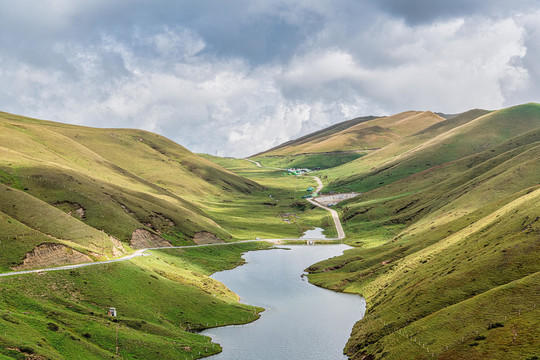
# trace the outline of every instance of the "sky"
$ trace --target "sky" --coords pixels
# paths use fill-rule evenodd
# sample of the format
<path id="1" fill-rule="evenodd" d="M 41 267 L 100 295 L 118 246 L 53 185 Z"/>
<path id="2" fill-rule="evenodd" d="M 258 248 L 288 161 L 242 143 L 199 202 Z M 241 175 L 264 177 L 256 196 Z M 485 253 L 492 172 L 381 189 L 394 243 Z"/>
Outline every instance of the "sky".
<path id="1" fill-rule="evenodd" d="M 234 0 L 114 0 L 16 0 L 0 0 L 0 111 L 85 126 L 145 129 L 165 136 L 193 151 L 222 156 L 248 156 L 287 141 L 345 120 L 368 115 L 388 115 L 410 110 L 428 110 L 450 114 L 475 108 L 498 109 L 523 103 L 540 101 L 540 0 Z"/>

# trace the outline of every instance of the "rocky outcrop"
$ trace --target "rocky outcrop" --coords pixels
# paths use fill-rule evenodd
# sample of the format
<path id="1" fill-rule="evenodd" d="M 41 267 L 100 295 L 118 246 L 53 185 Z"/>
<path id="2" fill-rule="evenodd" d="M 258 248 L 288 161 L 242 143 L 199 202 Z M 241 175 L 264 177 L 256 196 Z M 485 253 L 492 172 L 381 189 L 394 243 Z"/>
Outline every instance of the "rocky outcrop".
<path id="1" fill-rule="evenodd" d="M 26 254 L 21 264 L 13 268 L 15 270 L 21 270 L 35 268 L 43 268 L 53 266 L 90 262 L 94 261 L 88 256 L 70 247 L 56 243 L 44 243 L 37 246 L 31 251 Z"/>
<path id="2" fill-rule="evenodd" d="M 193 241 L 197 244 L 208 244 L 219 243 L 223 243 L 225 242 L 214 234 L 205 231 L 201 231 L 194 234 L 194 236 Z"/>
<path id="3" fill-rule="evenodd" d="M 130 246 L 134 249 L 138 249 L 158 247 L 163 247 L 172 246 L 170 243 L 158 235 L 154 234 L 147 230 L 143 229 L 137 229 L 133 231 L 131 240 L 130 241 Z"/>

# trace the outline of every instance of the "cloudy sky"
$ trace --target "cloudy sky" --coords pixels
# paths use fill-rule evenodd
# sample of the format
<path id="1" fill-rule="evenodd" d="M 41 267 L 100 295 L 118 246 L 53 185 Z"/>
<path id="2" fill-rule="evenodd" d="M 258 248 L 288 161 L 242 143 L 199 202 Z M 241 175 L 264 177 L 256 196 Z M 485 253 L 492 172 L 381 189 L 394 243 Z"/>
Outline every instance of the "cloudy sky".
<path id="1" fill-rule="evenodd" d="M 429 110 L 454 113 L 474 108 L 495 109 L 527 102 L 540 101 L 540 0 L 251 0 L 151 0 L 31 0 L 0 0 L 0 110 L 39 118 L 89 126 L 141 128 L 167 136 L 193 151 L 229 156 L 246 156 L 335 123 L 358 116 L 391 114 L 407 110 Z"/>

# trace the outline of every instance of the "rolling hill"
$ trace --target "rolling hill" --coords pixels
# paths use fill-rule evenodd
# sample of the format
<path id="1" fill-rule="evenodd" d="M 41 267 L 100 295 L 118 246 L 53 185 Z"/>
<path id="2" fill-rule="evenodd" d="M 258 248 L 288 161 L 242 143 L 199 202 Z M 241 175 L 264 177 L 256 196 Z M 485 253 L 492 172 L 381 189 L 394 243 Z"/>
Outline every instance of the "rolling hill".
<path id="1" fill-rule="evenodd" d="M 537 356 L 539 319 L 537 304 L 540 300 L 538 284 L 540 237 L 540 104 L 527 104 L 491 112 L 476 110 L 457 115 L 392 143 L 364 157 L 325 171 L 331 189 L 338 191 L 353 189 L 362 192 L 361 196 L 338 204 L 349 242 L 357 247 L 344 255 L 312 266 L 310 281 L 333 290 L 364 294 L 368 302 L 368 315 L 354 327 L 346 351 L 351 359 L 437 358 L 442 359 L 532 359 Z"/>
<path id="2" fill-rule="evenodd" d="M 403 137 L 420 131 L 427 127 L 443 121 L 442 117 L 431 112 L 410 111 L 386 117 L 365 117 L 346 121 L 325 129 L 285 143 L 262 153 L 257 154 L 253 157 L 294 155 L 305 154 L 356 151 L 379 149 Z"/>
<path id="3" fill-rule="evenodd" d="M 33 119 L 0 112 L 0 216 L 4 225 L 0 230 L 1 247 L 0 270 L 16 269 L 103 259 L 121 255 L 133 249 L 154 246 L 190 244 L 197 238 L 231 239 L 230 233 L 214 221 L 202 208 L 198 201 L 211 194 L 248 194 L 263 188 L 256 183 L 234 174 L 161 136 L 140 130 L 120 129 L 97 129 Z"/>
<path id="4" fill-rule="evenodd" d="M 446 122 L 442 116 L 429 111 L 408 111 L 385 117 L 363 117 L 343 122 L 322 130 L 285 143 L 264 152 L 255 155 L 250 158 L 268 166 L 291 167 L 303 167 L 324 169 L 344 164 L 364 156 L 432 126 Z"/>

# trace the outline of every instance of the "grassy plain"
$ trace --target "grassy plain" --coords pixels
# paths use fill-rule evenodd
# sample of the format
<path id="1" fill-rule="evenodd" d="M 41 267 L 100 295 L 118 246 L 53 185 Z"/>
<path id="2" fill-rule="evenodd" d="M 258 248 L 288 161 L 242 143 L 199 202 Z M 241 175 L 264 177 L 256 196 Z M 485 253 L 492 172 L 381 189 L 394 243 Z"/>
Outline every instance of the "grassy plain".
<path id="1" fill-rule="evenodd" d="M 307 187 L 317 187 L 316 181 L 309 175 L 299 176 L 283 175 L 284 171 L 262 168 L 244 159 L 220 158 L 209 155 L 199 155 L 215 162 L 219 165 L 238 175 L 251 180 L 263 186 L 264 190 L 245 195 L 240 194 L 231 199 L 219 197 L 201 202 L 201 207 L 219 223 L 228 229 L 238 239 L 253 239 L 257 237 L 264 239 L 287 238 L 298 238 L 308 229 L 316 227 L 323 228 L 327 237 L 335 236 L 335 229 L 332 221 L 325 211 L 306 202 L 301 196 L 308 194 Z"/>

